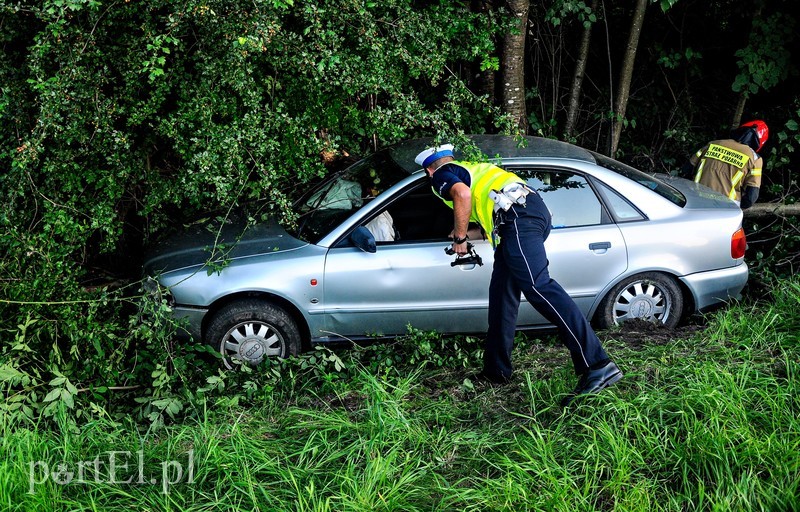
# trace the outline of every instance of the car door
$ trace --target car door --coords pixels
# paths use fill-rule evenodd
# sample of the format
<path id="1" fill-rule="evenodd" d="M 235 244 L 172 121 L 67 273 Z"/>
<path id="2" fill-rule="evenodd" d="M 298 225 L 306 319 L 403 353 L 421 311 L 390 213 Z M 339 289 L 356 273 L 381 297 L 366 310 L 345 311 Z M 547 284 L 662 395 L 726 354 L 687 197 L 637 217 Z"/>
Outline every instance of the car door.
<path id="1" fill-rule="evenodd" d="M 492 249 L 488 241 L 476 239 L 472 241 L 483 262 L 482 266 L 474 263 L 452 266 L 455 256 L 444 253 L 450 245 L 448 237 L 452 228 L 452 211 L 432 194 L 426 180 L 422 180 L 383 209 L 365 218 L 360 224 L 366 225 L 380 213 L 388 212 L 397 231 L 395 240 L 378 241 L 376 253 L 365 252 L 344 241 L 330 249 L 326 258 L 323 290 L 326 321 L 333 335 L 349 336 L 406 334 L 409 325 L 422 330 L 434 329 L 443 332 L 480 332 L 486 329 L 489 278 L 491 274 Z"/>
<path id="2" fill-rule="evenodd" d="M 559 169 L 527 167 L 509 169 L 526 179 L 527 184 L 540 195 L 552 214 L 552 228 L 545 245 L 548 256 L 550 276 L 557 280 L 585 314 L 589 312 L 599 293 L 617 276 L 627 269 L 627 251 L 621 231 L 611 217 L 590 181 L 580 173 Z M 521 308 L 519 325 L 542 323 L 543 319 L 530 308 Z"/>

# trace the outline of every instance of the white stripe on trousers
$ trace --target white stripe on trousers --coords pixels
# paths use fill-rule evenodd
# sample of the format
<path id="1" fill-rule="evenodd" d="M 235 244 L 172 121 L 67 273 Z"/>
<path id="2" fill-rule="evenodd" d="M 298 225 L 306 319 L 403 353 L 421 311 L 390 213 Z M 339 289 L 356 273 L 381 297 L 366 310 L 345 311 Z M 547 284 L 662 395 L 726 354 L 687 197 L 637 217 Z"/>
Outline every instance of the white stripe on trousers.
<path id="1" fill-rule="evenodd" d="M 533 289 L 542 300 L 547 303 L 562 322 L 564 326 L 576 342 L 580 352 L 583 361 L 587 368 L 590 366 L 587 361 L 581 344 L 577 337 L 555 307 L 536 289 L 535 280 L 524 252 L 522 249 L 519 233 L 517 225 L 518 216 L 515 211 L 516 218 L 514 220 L 514 225 L 518 246 L 529 275 L 531 282 L 531 286 Z"/>

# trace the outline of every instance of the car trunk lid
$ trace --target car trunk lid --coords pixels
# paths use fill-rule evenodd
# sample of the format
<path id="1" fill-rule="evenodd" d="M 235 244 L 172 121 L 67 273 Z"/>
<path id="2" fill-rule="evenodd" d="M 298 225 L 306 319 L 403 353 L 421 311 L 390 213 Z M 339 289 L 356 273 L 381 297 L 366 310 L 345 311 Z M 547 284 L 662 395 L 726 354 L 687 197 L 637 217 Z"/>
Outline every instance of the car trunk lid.
<path id="1" fill-rule="evenodd" d="M 686 202 L 683 208 L 692 209 L 722 209 L 739 210 L 739 206 L 734 202 L 724 195 L 710 188 L 687 179 L 664 174 L 656 174 L 657 178 L 681 192 L 685 196 Z"/>

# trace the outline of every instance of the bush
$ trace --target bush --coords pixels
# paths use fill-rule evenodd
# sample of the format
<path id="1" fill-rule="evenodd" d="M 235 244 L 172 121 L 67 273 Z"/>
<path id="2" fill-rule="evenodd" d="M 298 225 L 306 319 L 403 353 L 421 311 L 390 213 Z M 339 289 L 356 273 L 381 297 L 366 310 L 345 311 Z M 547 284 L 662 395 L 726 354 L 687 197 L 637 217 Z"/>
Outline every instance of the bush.
<path id="1" fill-rule="evenodd" d="M 0 321 L 5 327 L 0 364 L 11 407 L 30 419 L 63 408 L 76 418 L 111 401 L 127 405 L 129 396 L 109 393 L 136 387 L 141 413 L 154 420 L 177 413 L 194 390 L 187 368 L 196 363 L 192 350 L 174 346 L 162 317 L 166 304 L 153 304 L 139 290 L 141 254 L 151 235 L 161 227 L 201 211 L 268 196 L 268 213 L 292 221 L 291 193 L 303 183 L 325 173 L 322 155 L 360 152 L 432 129 L 445 132 L 472 131 L 495 118 L 495 112 L 467 89 L 448 63 L 486 60 L 492 48 L 492 35 L 505 26 L 491 15 L 478 16 L 455 4 L 417 8 L 408 0 L 369 3 L 328 0 L 295 5 L 291 0 L 264 2 L 210 0 L 127 2 L 105 5 L 93 0 L 49 0 L 33 4 L 0 2 L 3 52 L 0 56 L 0 198 L 4 207 L 0 214 Z M 138 310 L 155 308 L 159 314 L 141 317 Z"/>

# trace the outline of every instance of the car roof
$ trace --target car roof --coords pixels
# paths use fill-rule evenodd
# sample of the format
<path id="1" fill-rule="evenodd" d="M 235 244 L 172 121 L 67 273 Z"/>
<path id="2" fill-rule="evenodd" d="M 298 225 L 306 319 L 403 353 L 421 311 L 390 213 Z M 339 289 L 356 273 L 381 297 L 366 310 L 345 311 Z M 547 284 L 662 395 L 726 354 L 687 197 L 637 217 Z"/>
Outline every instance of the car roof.
<path id="1" fill-rule="evenodd" d="M 531 136 L 516 137 L 501 135 L 468 135 L 468 139 L 489 159 L 499 157 L 505 160 L 529 158 L 556 158 L 576 160 L 592 163 L 596 163 L 594 156 L 587 150 L 571 144 L 557 140 Z M 386 149 L 394 162 L 410 173 L 420 170 L 420 166 L 413 160 L 421 151 L 437 143 L 433 137 L 407 140 Z M 455 147 L 455 157 L 460 160 L 466 156 L 460 148 Z M 439 141 L 440 145 L 447 141 Z"/>

